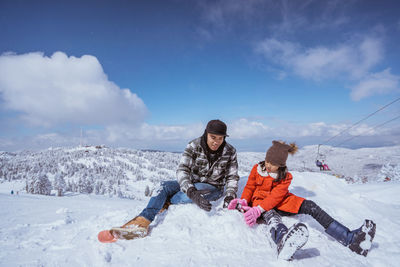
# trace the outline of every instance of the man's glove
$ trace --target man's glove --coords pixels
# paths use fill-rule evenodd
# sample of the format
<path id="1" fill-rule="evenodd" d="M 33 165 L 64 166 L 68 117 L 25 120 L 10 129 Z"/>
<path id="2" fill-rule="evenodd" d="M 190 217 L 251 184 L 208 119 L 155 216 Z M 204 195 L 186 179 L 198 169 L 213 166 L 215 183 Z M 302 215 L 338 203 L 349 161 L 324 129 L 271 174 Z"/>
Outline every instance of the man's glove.
<path id="1" fill-rule="evenodd" d="M 223 208 L 227 208 L 230 202 L 234 199 L 233 196 L 226 196 L 224 200 L 223 207 Z"/>
<path id="2" fill-rule="evenodd" d="M 190 199 L 202 209 L 208 211 L 210 211 L 212 206 L 210 202 L 201 195 L 210 191 L 208 190 L 198 190 L 194 187 L 190 187 L 187 191 L 187 194 Z"/>

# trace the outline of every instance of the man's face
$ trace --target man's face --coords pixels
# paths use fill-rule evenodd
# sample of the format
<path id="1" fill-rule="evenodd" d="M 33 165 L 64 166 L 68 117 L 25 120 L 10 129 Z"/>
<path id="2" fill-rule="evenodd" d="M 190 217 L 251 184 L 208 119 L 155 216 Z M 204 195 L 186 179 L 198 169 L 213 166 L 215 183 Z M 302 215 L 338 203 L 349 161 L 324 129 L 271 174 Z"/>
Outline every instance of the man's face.
<path id="1" fill-rule="evenodd" d="M 207 133 L 207 144 L 209 148 L 213 151 L 216 151 L 220 147 L 224 140 L 224 136 L 223 135 L 219 135 Z"/>

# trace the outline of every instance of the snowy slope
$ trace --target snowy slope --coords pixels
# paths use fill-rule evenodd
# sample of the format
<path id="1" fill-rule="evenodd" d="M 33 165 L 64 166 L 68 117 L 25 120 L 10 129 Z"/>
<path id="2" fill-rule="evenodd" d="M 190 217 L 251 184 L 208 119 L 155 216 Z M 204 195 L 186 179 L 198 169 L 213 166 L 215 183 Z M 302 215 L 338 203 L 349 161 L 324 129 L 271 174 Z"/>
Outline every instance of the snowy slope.
<path id="1" fill-rule="evenodd" d="M 293 262 L 279 261 L 270 247 L 263 226 L 250 228 L 244 223 L 242 214 L 232 211 L 222 210 L 220 201 L 214 203 L 212 211 L 208 213 L 198 208 L 193 204 L 171 206 L 152 223 L 151 234 L 143 239 L 131 241 L 119 241 L 113 244 L 102 244 L 97 241 L 97 232 L 103 229 L 120 225 L 139 213 L 146 204 L 149 198 L 134 199 L 78 194 L 62 197 L 30 195 L 21 192 L 17 195 L 10 195 L 11 188 L 23 187 L 23 183 L 7 182 L 0 184 L 0 244 L 0 266 L 397 266 L 400 261 L 400 186 L 400 182 L 357 184 L 348 184 L 344 180 L 323 173 L 294 171 L 291 192 L 315 201 L 336 219 L 352 229 L 360 226 L 365 218 L 373 219 L 377 224 L 377 231 L 372 249 L 366 258 L 353 253 L 325 234 L 322 227 L 311 218 L 305 215 L 283 218 L 287 226 L 301 220 L 309 227 L 310 235 L 308 243 L 297 253 Z M 239 192 L 243 190 L 247 177 L 243 176 L 240 180 Z"/>
<path id="2" fill-rule="evenodd" d="M 390 176 L 390 178 L 400 180 L 400 146 L 369 148 L 351 149 L 327 146 L 321 146 L 319 152 L 318 160 L 322 160 L 330 166 L 331 173 L 345 178 L 350 182 L 383 181 L 386 176 Z M 291 169 L 302 170 L 307 170 L 318 171 L 319 169 L 315 164 L 318 152 L 318 145 L 302 147 L 294 156 L 288 158 L 288 165 Z M 391 170 L 387 173 L 390 168 Z"/>
<path id="3" fill-rule="evenodd" d="M 175 172 L 180 159 L 181 153 L 143 151 L 128 149 L 120 149 L 101 147 L 76 147 L 74 148 L 55 148 L 39 151 L 25 151 L 14 153 L 0 152 L 0 182 L 18 180 L 26 181 L 30 192 L 41 191 L 34 185 L 47 184 L 64 192 L 93 193 L 97 195 L 114 195 L 133 199 L 142 198 L 144 190 L 148 187 L 150 191 L 157 187 L 160 181 L 165 180 L 175 179 Z M 393 180 L 400 181 L 400 146 L 377 148 L 367 148 L 355 150 L 322 146 L 320 152 L 331 169 L 330 173 L 344 178 L 350 182 L 382 181 L 387 177 Z M 312 171 L 319 172 L 319 168 L 314 165 L 318 146 L 309 146 L 300 149 L 298 153 L 288 159 L 288 165 L 291 170 L 298 171 Z M 266 153 L 254 152 L 238 152 L 239 176 L 247 176 L 254 164 L 264 159 Z M 47 193 L 52 188 L 44 188 Z"/>

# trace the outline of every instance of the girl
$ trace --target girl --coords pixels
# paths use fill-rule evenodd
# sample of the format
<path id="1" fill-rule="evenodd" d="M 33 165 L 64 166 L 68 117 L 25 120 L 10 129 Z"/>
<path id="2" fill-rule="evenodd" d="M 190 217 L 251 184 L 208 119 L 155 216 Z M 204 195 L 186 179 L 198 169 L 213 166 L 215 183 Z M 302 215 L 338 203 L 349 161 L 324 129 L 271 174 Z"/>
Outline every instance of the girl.
<path id="1" fill-rule="evenodd" d="M 316 220 L 324 227 L 325 232 L 350 249 L 360 255 L 366 256 L 371 246 L 375 233 L 376 226 L 374 222 L 370 220 L 365 220 L 364 224 L 358 229 L 352 231 L 335 220 L 323 210 L 314 202 L 295 195 L 289 192 L 288 189 L 292 180 L 292 175 L 287 171 L 286 162 L 289 153 L 292 154 L 297 153 L 298 147 L 293 143 L 289 145 L 283 142 L 273 141 L 273 145 L 267 151 L 265 160 L 255 165 L 250 174 L 246 185 L 240 198 L 233 199 L 228 205 L 228 209 L 238 209 L 244 213 L 246 223 L 251 226 L 257 223 L 265 223 L 273 241 L 277 246 L 278 258 L 290 260 L 295 252 L 307 242 L 308 236 L 308 231 L 306 226 L 301 223 L 297 223 L 289 229 L 282 223 L 281 215 L 307 214 L 312 216 Z"/>

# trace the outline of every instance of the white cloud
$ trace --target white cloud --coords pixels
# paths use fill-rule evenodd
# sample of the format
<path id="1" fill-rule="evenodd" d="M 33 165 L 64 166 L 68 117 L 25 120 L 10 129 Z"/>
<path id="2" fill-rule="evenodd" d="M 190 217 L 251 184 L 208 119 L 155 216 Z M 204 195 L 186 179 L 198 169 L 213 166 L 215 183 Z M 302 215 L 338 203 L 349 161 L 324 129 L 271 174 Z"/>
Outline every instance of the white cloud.
<path id="1" fill-rule="evenodd" d="M 203 20 L 209 25 L 219 30 L 229 31 L 234 24 L 241 23 L 250 23 L 254 18 L 255 14 L 259 11 L 260 7 L 265 6 L 265 2 L 262 0 L 249 0 L 245 1 L 239 0 L 232 0 L 228 1 L 211 1 L 213 2 L 198 1 L 198 3 L 202 9 L 203 13 Z"/>
<path id="2" fill-rule="evenodd" d="M 270 134 L 272 129 L 268 126 L 260 122 L 255 121 L 251 121 L 247 119 L 243 118 L 240 119 L 232 122 L 228 125 L 228 134 L 229 134 L 231 138 L 237 139 L 241 139 L 258 138 L 269 135 Z"/>
<path id="3" fill-rule="evenodd" d="M 68 57 L 64 52 L 56 52 L 50 58 L 39 52 L 18 55 L 8 53 L 0 56 L 0 93 L 2 104 L 5 108 L 15 111 L 20 112 L 23 119 L 34 125 L 45 126 L 52 126 L 67 123 L 77 124 L 106 125 L 117 123 L 135 123 L 141 121 L 147 112 L 146 106 L 138 96 L 127 89 L 122 89 L 108 79 L 96 57 L 87 54 L 79 58 L 72 56 Z"/>
<path id="4" fill-rule="evenodd" d="M 320 46 L 307 49 L 296 43 L 286 41 L 282 41 L 272 38 L 268 38 L 257 44 L 255 48 L 256 52 L 262 54 L 268 60 L 306 79 L 319 80 L 341 77 L 352 79 L 359 79 L 368 73 L 370 69 L 380 62 L 383 57 L 383 47 L 380 39 L 371 37 L 366 37 L 360 41 L 346 44 L 342 44 L 335 47 L 326 47 Z"/>
<path id="5" fill-rule="evenodd" d="M 356 42 L 338 45 L 334 47 L 323 47 L 323 46 L 308 48 L 307 49 L 296 43 L 285 41 L 280 41 L 273 38 L 269 38 L 257 44 L 255 51 L 263 55 L 269 62 L 273 63 L 282 69 L 281 71 L 287 75 L 288 72 L 299 76 L 303 78 L 317 81 L 333 79 L 343 80 L 355 85 L 351 86 L 351 98 L 356 101 L 377 94 L 386 94 L 399 91 L 399 84 L 400 76 L 392 74 L 390 68 L 374 73 L 374 68 L 382 61 L 384 53 L 382 39 L 369 36 L 362 39 Z M 270 68 L 277 72 L 276 68 Z"/>
<path id="6" fill-rule="evenodd" d="M 230 134 L 230 138 L 239 140 L 246 139 L 279 138 L 283 139 L 317 137 L 319 137 L 319 141 L 326 140 L 340 133 L 342 133 L 341 137 L 358 136 L 358 135 L 367 136 L 377 136 L 390 133 L 391 126 L 389 124 L 387 127 L 375 129 L 367 124 L 362 124 L 355 126 L 357 127 L 350 128 L 350 124 L 341 123 L 337 124 L 328 124 L 324 122 L 316 122 L 305 124 L 297 124 L 282 122 L 277 126 L 272 127 L 262 122 L 242 118 L 228 124 L 228 131 Z M 348 129 L 350 131 L 344 131 Z"/>
<path id="7" fill-rule="evenodd" d="M 82 145 L 105 145 L 115 147 L 124 147 L 141 149 L 145 148 L 174 151 L 182 151 L 189 141 L 202 135 L 205 128 L 205 123 L 200 123 L 185 125 L 151 125 L 144 123 L 140 125 L 115 125 L 102 129 L 84 130 L 82 140 L 80 138 L 80 131 L 65 133 L 47 133 L 25 138 L 0 138 L 0 150 L 34 149 L 63 146 L 78 146 L 82 141 Z M 350 124 L 328 124 L 324 122 L 316 122 L 305 124 L 297 124 L 282 122 L 276 126 L 271 126 L 267 123 L 255 119 L 241 118 L 227 123 L 229 136 L 227 141 L 241 150 L 254 151 L 263 151 L 269 145 L 271 140 L 284 140 L 290 142 L 296 142 L 300 145 L 319 144 L 349 128 Z M 341 143 L 350 147 L 370 144 L 374 146 L 381 146 L 398 144 L 400 130 L 399 125 L 395 123 L 384 127 L 376 128 L 367 124 L 361 124 L 353 128 L 334 139 L 327 145 L 337 145 Z"/>
<path id="8" fill-rule="evenodd" d="M 379 94 L 383 94 L 393 92 L 395 91 L 400 92 L 399 82 L 400 80 L 400 76 L 395 75 L 391 74 L 390 67 L 381 72 L 368 75 L 352 88 L 351 96 L 353 100 L 357 101 L 361 99 L 372 95 Z"/>
<path id="9" fill-rule="evenodd" d="M 334 0 L 327 3 L 319 1 L 263 1 L 259 0 L 243 1 L 238 0 L 226 1 L 219 0 L 210 2 L 206 1 L 197 1 L 202 8 L 203 28 L 199 33 L 206 41 L 213 40 L 212 35 L 219 35 L 231 32 L 245 40 L 254 40 L 254 36 L 266 34 L 270 37 L 255 44 L 255 51 L 267 58 L 267 69 L 274 73 L 279 80 L 285 79 L 288 75 L 293 74 L 302 78 L 316 81 L 335 80 L 347 84 L 355 84 L 360 83 L 374 72 L 384 57 L 384 40 L 386 29 L 382 24 L 377 24 L 369 30 L 367 34 L 363 35 L 357 33 L 348 35 L 353 28 L 352 22 L 363 16 L 354 17 L 354 6 L 358 5 L 360 1 L 354 0 L 346 1 Z M 314 45 L 309 47 L 288 40 L 308 40 L 308 42 L 318 42 L 320 36 L 325 36 L 322 40 L 326 41 L 328 35 L 337 36 L 338 43 L 334 43 L 326 45 Z M 387 92 L 391 90 L 369 90 L 372 94 Z M 342 41 L 344 36 L 347 41 Z"/>
<path id="10" fill-rule="evenodd" d="M 0 138 L 0 150 L 1 152 L 2 148 L 12 147 L 15 146 L 15 142 L 9 139 L 4 138 Z"/>
<path id="11" fill-rule="evenodd" d="M 334 28 L 340 27 L 349 22 L 348 16 L 345 15 L 347 11 L 354 1 L 329 1 L 328 3 L 317 1 L 291 1 L 239 0 L 224 1 L 224 0 L 211 1 L 195 0 L 200 7 L 202 12 L 203 25 L 211 32 L 217 31 L 222 33 L 229 32 L 236 29 L 241 30 L 246 25 L 244 33 L 258 29 L 262 30 L 263 32 L 267 29 L 276 36 L 280 36 L 301 31 L 309 31 Z M 318 15 L 313 11 L 318 10 Z"/>
<path id="12" fill-rule="evenodd" d="M 202 134 L 205 128 L 201 123 L 188 125 L 151 125 L 144 123 L 138 126 L 120 125 L 115 125 L 107 127 L 106 132 L 106 137 L 109 142 L 119 142 L 122 140 L 128 140 L 136 142 L 138 141 L 146 143 L 157 142 L 161 141 L 164 142 L 182 140 L 187 140 L 195 138 Z"/>
<path id="13" fill-rule="evenodd" d="M 273 38 L 267 38 L 261 42 L 256 45 L 255 50 L 259 53 L 266 57 L 266 58 L 276 62 L 280 62 L 281 65 L 288 65 L 288 66 L 292 64 L 293 57 L 297 56 L 300 51 L 301 47 L 297 44 L 292 42 L 284 41 L 279 41 Z"/>
<path id="14" fill-rule="evenodd" d="M 311 123 L 301 127 L 295 127 L 299 129 L 297 129 L 296 134 L 303 137 L 306 136 L 321 136 L 326 133 L 326 128 L 328 128 L 328 126 L 323 122 L 317 122 L 315 123 Z"/>
<path id="15" fill-rule="evenodd" d="M 361 124 L 351 129 L 349 129 L 349 134 L 352 136 L 357 136 L 361 135 L 368 136 L 372 136 L 380 133 L 379 130 L 381 129 L 373 129 L 375 128 L 366 124 Z"/>

